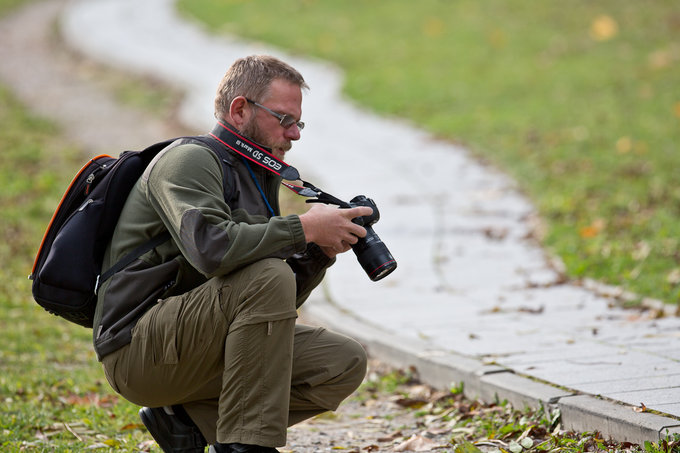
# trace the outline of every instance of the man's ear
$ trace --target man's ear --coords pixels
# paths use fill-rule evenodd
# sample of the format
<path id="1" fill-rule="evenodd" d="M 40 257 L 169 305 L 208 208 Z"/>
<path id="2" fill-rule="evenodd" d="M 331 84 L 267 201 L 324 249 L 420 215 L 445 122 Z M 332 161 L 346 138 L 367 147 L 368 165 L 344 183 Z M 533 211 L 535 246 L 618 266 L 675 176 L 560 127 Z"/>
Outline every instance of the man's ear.
<path id="1" fill-rule="evenodd" d="M 233 99 L 230 105 L 229 114 L 231 121 L 229 122 L 239 130 L 243 125 L 247 123 L 250 117 L 251 111 L 249 108 L 247 100 L 244 96 L 238 96 Z"/>

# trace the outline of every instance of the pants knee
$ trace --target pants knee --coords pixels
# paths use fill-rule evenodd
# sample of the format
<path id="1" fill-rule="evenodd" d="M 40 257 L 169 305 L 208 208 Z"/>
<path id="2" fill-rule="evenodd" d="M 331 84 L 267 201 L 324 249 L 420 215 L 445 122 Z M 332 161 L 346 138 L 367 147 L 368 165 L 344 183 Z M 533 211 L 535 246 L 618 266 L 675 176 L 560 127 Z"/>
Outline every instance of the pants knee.
<path id="1" fill-rule="evenodd" d="M 234 273 L 221 277 L 214 277 L 222 309 L 230 322 L 240 317 L 242 323 L 248 323 L 263 322 L 288 318 L 296 316 L 296 285 L 295 276 L 288 264 L 282 260 L 273 258 L 258 261 Z"/>
<path id="2" fill-rule="evenodd" d="M 273 258 L 260 261 L 253 265 L 255 274 L 255 284 L 260 286 L 256 289 L 263 297 L 268 296 L 286 305 L 292 304 L 293 309 L 295 307 L 296 291 L 297 293 L 295 276 L 289 265 L 283 260 Z"/>
<path id="3" fill-rule="evenodd" d="M 347 385 L 353 387 L 353 391 L 362 383 L 367 371 L 367 355 L 361 344 L 354 340 L 350 339 L 344 347 L 344 356 L 346 359 L 346 379 Z"/>

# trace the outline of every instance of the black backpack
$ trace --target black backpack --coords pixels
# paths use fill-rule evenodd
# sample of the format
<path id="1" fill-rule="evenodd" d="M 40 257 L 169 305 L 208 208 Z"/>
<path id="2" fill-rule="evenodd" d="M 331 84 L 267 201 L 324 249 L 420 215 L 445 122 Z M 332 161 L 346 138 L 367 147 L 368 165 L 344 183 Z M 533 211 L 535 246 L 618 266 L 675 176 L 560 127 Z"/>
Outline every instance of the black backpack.
<path id="1" fill-rule="evenodd" d="M 162 150 L 179 139 L 171 139 L 152 145 L 141 151 L 125 151 L 117 158 L 106 155 L 97 156 L 88 161 L 76 175 L 65 192 L 48 226 L 37 253 L 31 274 L 33 296 L 36 302 L 49 312 L 86 327 L 92 327 L 97 298 L 96 291 L 102 283 L 142 255 L 170 238 L 167 232 L 151 239 L 126 255 L 110 269 L 103 273 L 101 268 L 104 254 L 129 193 L 152 159 Z M 197 141 L 209 147 L 216 153 L 223 164 L 225 200 L 230 200 L 228 176 L 231 172 L 224 157 L 226 150 L 216 141 L 209 136 L 182 137 L 187 141 Z"/>

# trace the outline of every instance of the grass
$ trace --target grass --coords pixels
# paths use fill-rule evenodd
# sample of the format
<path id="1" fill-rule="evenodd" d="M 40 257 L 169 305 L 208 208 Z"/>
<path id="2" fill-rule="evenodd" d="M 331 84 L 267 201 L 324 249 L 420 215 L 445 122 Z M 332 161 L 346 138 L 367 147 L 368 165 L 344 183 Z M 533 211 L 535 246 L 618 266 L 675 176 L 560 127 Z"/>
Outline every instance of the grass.
<path id="1" fill-rule="evenodd" d="M 420 422 L 415 426 L 407 426 L 399 435 L 401 443 L 415 435 L 427 438 L 423 431 L 430 431 L 430 437 L 436 437 L 435 446 L 440 444 L 436 432 L 447 432 L 446 445 L 453 450 L 443 449 L 457 453 L 480 453 L 484 451 L 497 453 L 506 452 L 558 452 L 570 453 L 600 451 L 666 453 L 680 450 L 680 435 L 669 436 L 658 442 L 645 442 L 642 446 L 624 442 L 615 442 L 605 439 L 597 432 L 575 433 L 561 428 L 559 410 L 546 408 L 518 410 L 505 402 L 485 403 L 464 398 L 462 386 L 447 392 L 424 392 L 413 370 L 393 370 L 369 373 L 369 378 L 364 382 L 354 398 L 365 403 L 379 394 L 384 399 L 386 394 L 393 394 L 392 400 L 404 411 L 410 411 Z M 377 413 L 374 418 L 387 417 Z"/>
<path id="2" fill-rule="evenodd" d="M 137 412 L 138 408 L 119 397 L 110 389 L 92 349 L 91 331 L 64 321 L 45 312 L 31 299 L 29 275 L 38 245 L 53 211 L 70 179 L 83 162 L 83 151 L 73 146 L 52 123 L 31 114 L 11 94 L 6 87 L 0 86 L 0 182 L 0 263 L 0 353 L 0 396 L 2 407 L 0 414 L 0 451 L 7 452 L 27 451 L 78 452 L 88 449 L 114 449 L 122 451 L 160 451 L 140 422 Z M 130 82 L 130 78 L 117 77 L 111 70 L 103 74 L 100 68 L 90 65 L 86 72 L 95 77 L 98 73 L 103 87 L 113 90 L 122 101 L 158 113 L 157 105 L 163 108 L 173 102 L 166 89 L 162 90 L 151 81 Z M 0 15 L 8 14 L 26 0 L 0 0 Z"/>
<path id="3" fill-rule="evenodd" d="M 36 249 L 48 220 L 70 178 L 81 163 L 80 152 L 66 141 L 53 125 L 28 113 L 5 88 L 0 87 L 0 146 L 3 151 L 0 156 L 0 234 L 3 240 L 0 244 L 0 327 L 0 396 L 2 403 L 0 414 L 0 450 L 4 452 L 29 451 L 76 452 L 92 446 L 114 447 L 123 451 L 138 451 L 137 446 L 151 439 L 137 417 L 137 407 L 116 396 L 109 387 L 92 350 L 91 331 L 49 315 L 31 300 L 29 274 Z"/>
<path id="4" fill-rule="evenodd" d="M 438 0 L 377 2 L 316 0 L 262 1 L 180 0 L 179 8 L 219 33 L 232 33 L 335 62 L 346 72 L 345 92 L 350 97 L 381 114 L 406 118 L 443 138 L 465 145 L 481 158 L 511 174 L 535 204 L 545 225 L 543 244 L 565 262 L 570 277 L 595 279 L 670 303 L 680 302 L 680 191 L 674 178 L 680 157 L 680 16 L 674 1 L 635 2 L 574 0 L 568 3 L 493 0 L 444 2 Z"/>

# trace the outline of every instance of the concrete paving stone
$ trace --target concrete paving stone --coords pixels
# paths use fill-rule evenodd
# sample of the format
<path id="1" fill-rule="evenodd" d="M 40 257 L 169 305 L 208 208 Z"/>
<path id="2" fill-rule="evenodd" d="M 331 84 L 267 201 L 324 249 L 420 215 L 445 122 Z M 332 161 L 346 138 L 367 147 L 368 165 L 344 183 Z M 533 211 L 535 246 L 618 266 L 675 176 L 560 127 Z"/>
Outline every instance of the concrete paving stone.
<path id="1" fill-rule="evenodd" d="M 552 362 L 563 361 L 571 359 L 578 359 L 589 360 L 602 357 L 614 356 L 623 350 L 618 347 L 590 341 L 575 343 L 564 343 L 555 348 L 541 348 L 531 352 L 526 352 L 520 355 L 504 358 L 503 362 L 508 365 L 514 367 L 523 365 L 526 366 L 539 363 L 548 365 Z"/>
<path id="2" fill-rule="evenodd" d="M 513 368 L 521 373 L 531 375 L 548 382 L 557 383 L 572 388 L 579 389 L 579 384 L 591 384 L 597 382 L 602 383 L 604 389 L 609 381 L 624 378 L 637 378 L 641 379 L 651 375 L 664 375 L 672 373 L 676 368 L 674 363 L 640 354 L 636 358 L 630 357 L 625 360 L 621 357 L 603 357 L 598 360 L 589 359 L 578 362 L 572 359 L 561 362 L 552 362 L 548 364 L 540 364 L 517 366 Z"/>
<path id="3" fill-rule="evenodd" d="M 429 338 L 433 338 L 433 344 L 444 344 L 441 340 L 445 338 L 452 349 L 464 354 L 477 357 L 482 357 L 489 360 L 493 360 L 506 366 L 503 358 L 509 356 L 523 354 L 527 351 L 537 347 L 535 340 L 530 337 L 526 337 L 521 341 L 515 341 L 512 343 L 504 343 L 493 337 L 478 336 L 476 333 L 463 330 L 449 333 L 448 335 L 444 332 L 439 332 L 435 335 L 428 331 L 420 329 L 419 331 Z M 555 338 L 545 342 L 548 344 L 555 344 L 559 343 L 559 339 Z"/>
<path id="4" fill-rule="evenodd" d="M 672 348 L 674 349 L 669 349 L 655 350 L 654 353 L 666 358 L 673 360 L 675 360 L 680 361 L 680 351 L 676 348 Z"/>
<path id="5" fill-rule="evenodd" d="M 631 404 L 636 405 L 643 403 L 649 407 L 653 407 L 659 404 L 680 404 L 680 380 L 677 380 L 674 387 L 665 387 L 653 389 L 646 389 L 621 392 L 607 392 L 601 395 Z M 639 380 L 641 386 L 648 386 L 647 377 Z"/>
<path id="6" fill-rule="evenodd" d="M 674 339 L 669 336 L 665 338 L 663 334 L 655 338 L 641 337 L 631 339 L 625 344 L 630 348 L 642 350 L 652 353 L 656 353 L 663 356 L 669 352 L 668 347 L 669 343 Z"/>
<path id="7" fill-rule="evenodd" d="M 680 422 L 674 419 L 646 412 L 635 412 L 632 407 L 605 400 L 599 399 L 586 394 L 561 398 L 558 403 L 561 413 L 562 424 L 564 428 L 579 431 L 600 431 L 605 437 L 640 444 L 651 439 L 660 440 L 662 431 L 664 434 L 668 428 L 674 432 L 680 426 Z"/>
<path id="8" fill-rule="evenodd" d="M 672 387 L 680 384 L 680 372 L 654 376 L 648 376 L 642 379 L 638 378 L 626 378 L 611 380 L 607 381 L 605 387 L 599 382 L 587 384 L 579 384 L 579 390 L 594 394 L 600 394 L 604 396 L 611 397 L 617 393 L 638 391 L 645 390 L 649 390 Z"/>
<path id="9" fill-rule="evenodd" d="M 637 349 L 661 355 L 667 355 L 668 349 L 668 345 L 676 341 L 671 335 L 665 339 L 660 336 L 655 339 L 645 338 L 646 334 L 657 330 L 653 327 L 647 326 L 643 323 L 619 322 L 609 322 L 603 321 L 598 324 L 597 337 L 599 341 L 606 342 L 612 344 L 620 344 L 632 349 Z"/>

